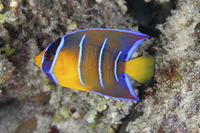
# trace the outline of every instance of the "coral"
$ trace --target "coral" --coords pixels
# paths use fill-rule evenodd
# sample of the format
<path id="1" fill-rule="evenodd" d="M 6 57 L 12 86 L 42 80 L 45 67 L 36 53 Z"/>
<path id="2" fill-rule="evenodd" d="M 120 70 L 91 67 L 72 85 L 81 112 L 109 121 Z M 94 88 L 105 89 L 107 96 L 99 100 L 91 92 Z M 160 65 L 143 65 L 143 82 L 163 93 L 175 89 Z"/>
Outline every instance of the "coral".
<path id="1" fill-rule="evenodd" d="M 138 31 L 138 27 L 134 21 L 133 17 L 126 11 L 133 7 L 127 1 L 123 0 L 48 0 L 44 1 L 38 0 L 13 0 L 0 2 L 0 50 L 1 48 L 0 60 L 0 128 L 2 132 L 25 132 L 29 130 L 34 133 L 55 133 L 60 132 L 101 133 L 128 132 L 199 132 L 200 106 L 200 75 L 200 58 L 199 54 L 200 48 L 200 16 L 199 12 L 200 4 L 199 0 L 176 0 L 176 9 L 172 10 L 170 16 L 164 11 L 169 10 L 168 0 L 157 0 L 161 5 L 162 13 L 155 17 L 160 19 L 160 16 L 168 16 L 167 20 L 163 19 L 157 22 L 161 22 L 165 24 L 154 23 L 157 29 L 156 35 L 144 41 L 132 56 L 133 58 L 150 53 L 154 55 L 156 61 L 155 72 L 155 76 L 149 87 L 140 84 L 132 79 L 136 94 L 140 96 L 141 102 L 121 101 L 101 96 L 93 93 L 74 90 L 55 85 L 52 81 L 50 81 L 34 63 L 33 58 L 56 39 L 65 34 L 75 30 L 89 28 L 107 28 L 122 29 Z M 145 0 L 145 2 L 151 3 L 149 0 Z M 146 32 L 152 32 L 147 29 Z"/>
<path id="2" fill-rule="evenodd" d="M 3 37 L 6 37 L 8 33 L 7 30 L 5 29 L 2 24 L 0 24 L 0 37 L 4 38 Z M 0 20 L 1 21 L 1 20 Z M 0 22 L 1 23 L 1 22 Z"/>
<path id="3" fill-rule="evenodd" d="M 156 51 L 155 59 L 157 63 L 156 68 L 155 79 L 158 83 L 152 88 L 148 88 L 146 91 L 148 95 L 145 98 L 140 104 L 139 111 L 143 112 L 143 115 L 138 118 L 134 121 L 128 124 L 127 131 L 136 133 L 143 132 L 199 132 L 199 122 L 200 117 L 199 112 L 200 108 L 200 78 L 199 73 L 200 67 L 197 62 L 198 62 L 200 58 L 199 54 L 200 48 L 198 41 L 198 24 L 200 19 L 199 8 L 198 6 L 199 2 L 197 1 L 179 1 L 177 4 L 177 9 L 172 11 L 172 16 L 168 17 L 165 24 L 157 25 L 157 27 L 162 33 L 156 43 L 157 45 L 153 46 Z"/>

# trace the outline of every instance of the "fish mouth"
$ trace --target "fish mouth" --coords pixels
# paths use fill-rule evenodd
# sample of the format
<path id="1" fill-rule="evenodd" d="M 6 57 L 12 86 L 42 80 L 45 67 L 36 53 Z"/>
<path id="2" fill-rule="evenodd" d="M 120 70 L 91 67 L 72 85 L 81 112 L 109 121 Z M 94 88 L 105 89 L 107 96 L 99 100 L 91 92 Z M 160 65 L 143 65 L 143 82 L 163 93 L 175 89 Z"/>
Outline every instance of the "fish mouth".
<path id="1" fill-rule="evenodd" d="M 39 68 L 41 64 L 40 55 L 39 55 L 35 57 L 34 60 L 35 66 L 36 64 Z"/>
<path id="2" fill-rule="evenodd" d="M 39 67 L 41 67 L 41 63 L 43 55 L 45 50 L 43 50 L 40 54 L 34 57 L 35 63 L 34 61 L 35 65 L 37 65 Z"/>
<path id="3" fill-rule="evenodd" d="M 34 64 L 38 66 L 39 66 L 38 63 L 39 65 L 38 61 L 34 61 Z"/>

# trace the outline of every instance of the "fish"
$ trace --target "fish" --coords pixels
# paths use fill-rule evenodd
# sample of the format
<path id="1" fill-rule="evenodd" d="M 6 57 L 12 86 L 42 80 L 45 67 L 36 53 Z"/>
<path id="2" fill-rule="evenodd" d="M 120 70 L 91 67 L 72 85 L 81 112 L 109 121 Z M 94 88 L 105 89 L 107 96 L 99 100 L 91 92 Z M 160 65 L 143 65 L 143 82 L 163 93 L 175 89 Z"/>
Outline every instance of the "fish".
<path id="1" fill-rule="evenodd" d="M 130 60 L 133 53 L 135 51 L 142 41 L 149 37 L 148 35 L 134 31 L 126 30 L 115 29 L 97 28 L 87 29 L 79 30 L 69 33 L 61 37 L 54 42 L 48 46 L 38 55 L 34 59 L 36 64 L 43 72 L 48 77 L 54 82 L 59 85 L 65 87 L 78 90 L 85 91 L 93 92 L 97 94 L 120 100 L 139 101 L 139 99 L 136 95 L 132 86 L 129 76 L 141 83 L 145 83 L 149 81 L 152 77 L 154 73 L 154 67 L 155 61 L 153 56 L 147 55 L 143 56 Z"/>

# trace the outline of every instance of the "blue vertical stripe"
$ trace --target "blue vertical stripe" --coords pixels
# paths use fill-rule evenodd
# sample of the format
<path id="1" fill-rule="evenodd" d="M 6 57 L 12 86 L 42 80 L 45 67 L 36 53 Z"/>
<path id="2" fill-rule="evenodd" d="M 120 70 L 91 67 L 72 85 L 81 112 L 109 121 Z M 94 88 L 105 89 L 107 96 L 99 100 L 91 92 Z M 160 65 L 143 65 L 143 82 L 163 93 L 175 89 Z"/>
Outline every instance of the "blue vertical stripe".
<path id="1" fill-rule="evenodd" d="M 53 69 L 56 61 L 61 49 L 62 49 L 62 48 L 64 44 L 64 39 L 65 38 L 61 37 L 61 40 L 59 45 L 55 53 L 54 58 L 52 64 L 50 68 L 50 71 L 49 72 L 53 80 L 57 85 L 58 83 L 58 82 L 54 74 L 51 73 L 53 73 Z"/>
<path id="2" fill-rule="evenodd" d="M 134 51 L 135 51 L 142 41 L 143 41 L 147 38 L 143 38 L 143 39 L 138 40 L 135 42 L 127 53 L 127 57 L 126 57 L 125 61 L 128 61 L 132 55 Z"/>
<path id="3" fill-rule="evenodd" d="M 65 38 L 61 37 L 61 40 L 59 45 L 55 53 L 53 61 L 50 69 L 49 73 L 52 73 L 55 63 L 57 59 L 58 55 L 60 52 L 60 51 L 64 44 L 64 39 Z"/>
<path id="4" fill-rule="evenodd" d="M 41 60 L 41 69 L 47 75 L 49 74 L 49 76 L 48 76 L 51 80 L 53 80 L 55 83 L 58 84 L 58 82 L 54 74 L 52 74 L 52 72 L 55 62 L 56 61 L 57 57 L 56 58 L 54 57 L 53 61 L 54 61 L 54 63 L 52 63 L 51 67 L 50 67 L 50 71 L 49 72 L 46 72 L 42 69 L 43 67 L 42 67 L 43 64 L 45 59 L 44 56 L 49 47 L 53 44 L 49 45 L 44 52 L 43 56 L 42 56 L 42 60 Z M 59 54 L 59 51 L 58 54 Z M 62 47 L 61 47 L 62 48 Z M 60 50 L 59 50 L 60 51 Z M 57 51 L 56 51 L 57 52 Z M 58 56 L 58 55 L 57 56 Z"/>
<path id="5" fill-rule="evenodd" d="M 82 80 L 81 76 L 80 67 L 82 55 L 82 45 L 84 40 L 86 36 L 86 34 L 84 34 L 79 44 L 79 53 L 78 66 L 78 72 L 79 80 L 83 86 L 85 86 Z"/>
<path id="6" fill-rule="evenodd" d="M 101 48 L 99 56 L 99 63 L 98 67 L 99 75 L 100 83 L 103 89 L 104 89 L 103 80 L 102 79 L 101 66 L 102 57 L 103 51 L 105 47 L 105 45 L 107 41 L 107 37 L 106 37 Z"/>
<path id="7" fill-rule="evenodd" d="M 119 81 L 117 74 L 117 63 L 120 56 L 122 52 L 121 50 L 118 54 L 114 64 L 114 74 L 117 81 L 118 83 Z"/>
<path id="8" fill-rule="evenodd" d="M 133 89 L 129 78 L 127 74 L 124 74 L 125 78 L 125 82 L 128 88 L 131 95 L 137 99 L 134 101 L 139 101 L 139 100 L 136 95 Z"/>
<path id="9" fill-rule="evenodd" d="M 54 74 L 44 72 L 46 75 L 47 76 L 53 81 L 57 84 L 58 82 Z"/>
<path id="10" fill-rule="evenodd" d="M 44 62 L 44 58 L 45 60 L 44 56 L 46 52 L 48 49 L 52 44 L 50 44 L 45 50 L 42 57 L 41 62 L 41 66 L 40 67 L 43 72 L 45 71 L 41 68 L 44 68 L 42 67 Z"/>
<path id="11" fill-rule="evenodd" d="M 127 55 L 125 59 L 125 61 L 128 61 L 132 55 L 133 53 L 143 40 L 144 40 L 149 37 L 148 35 L 134 31 L 126 30 L 114 29 L 98 28 L 90 28 L 92 29 L 87 29 L 74 31 L 63 36 L 64 37 L 68 36 L 69 35 L 83 31 L 86 31 L 95 30 L 93 31 L 97 30 L 106 31 L 121 32 L 133 35 L 140 36 L 145 36 L 144 38 L 139 40 L 136 38 L 137 41 L 135 43 L 134 42 L 132 46 L 127 53 Z M 122 50 L 124 49 L 123 47 Z"/>

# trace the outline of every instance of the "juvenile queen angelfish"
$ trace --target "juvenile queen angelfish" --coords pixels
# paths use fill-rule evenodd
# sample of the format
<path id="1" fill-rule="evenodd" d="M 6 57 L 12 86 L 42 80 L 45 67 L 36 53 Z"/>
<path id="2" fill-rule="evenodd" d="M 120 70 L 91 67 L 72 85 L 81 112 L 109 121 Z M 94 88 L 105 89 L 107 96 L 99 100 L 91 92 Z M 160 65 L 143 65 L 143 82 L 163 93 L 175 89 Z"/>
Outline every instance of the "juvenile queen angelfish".
<path id="1" fill-rule="evenodd" d="M 129 60 L 131 56 L 136 49 L 139 45 L 144 39 L 148 38 L 148 35 L 132 31 L 125 30 L 107 29 L 103 29 L 99 28 L 97 29 L 90 29 L 80 30 L 66 34 L 51 44 L 43 51 L 39 55 L 35 57 L 35 64 L 40 67 L 43 72 L 53 81 L 57 84 L 68 88 L 80 90 L 85 91 L 90 91 L 102 95 L 122 100 L 139 101 L 132 87 L 131 82 L 128 75 L 132 77 L 141 83 L 145 83 L 152 78 L 154 71 L 154 66 L 155 62 L 153 57 L 149 56 L 143 56 L 135 59 Z"/>

